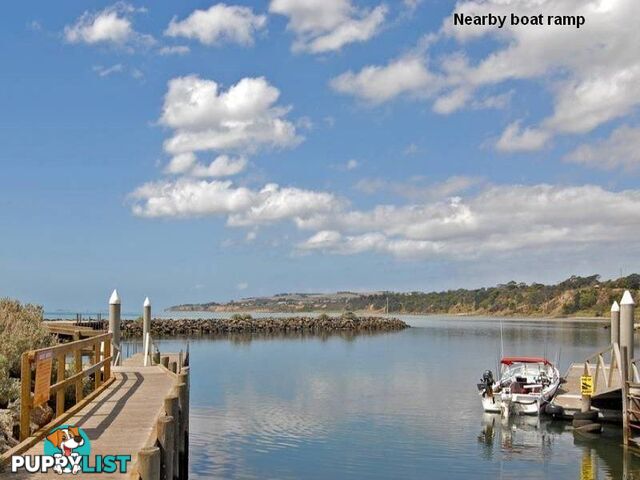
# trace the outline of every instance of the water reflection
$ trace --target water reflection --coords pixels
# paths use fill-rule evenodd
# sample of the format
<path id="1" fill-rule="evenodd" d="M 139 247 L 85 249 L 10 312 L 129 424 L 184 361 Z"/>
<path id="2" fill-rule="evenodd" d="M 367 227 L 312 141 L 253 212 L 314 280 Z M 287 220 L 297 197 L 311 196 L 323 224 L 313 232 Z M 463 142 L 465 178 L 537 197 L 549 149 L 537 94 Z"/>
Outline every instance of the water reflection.
<path id="1" fill-rule="evenodd" d="M 191 339 L 191 478 L 319 478 L 490 479 L 584 478 L 591 464 L 594 478 L 632 478 L 640 463 L 633 455 L 623 462 L 620 428 L 608 425 L 597 439 L 575 436 L 570 425 L 521 416 L 505 421 L 499 416 L 483 415 L 475 386 L 478 377 L 486 368 L 494 368 L 500 349 L 500 322 L 483 319 L 425 318 L 411 317 L 412 330 L 371 335 L 244 335 Z M 561 350 L 564 367 L 593 353 L 608 340 L 608 332 L 599 325 L 537 322 L 503 322 L 505 354 L 553 356 Z M 160 339 L 161 351 L 177 351 L 185 348 L 186 339 Z"/>
<path id="2" fill-rule="evenodd" d="M 635 480 L 640 479 L 640 471 L 638 451 L 632 448 L 625 448 L 619 445 L 620 440 L 619 436 L 606 435 L 606 426 L 605 429 L 605 439 L 599 435 L 574 431 L 574 445 L 582 450 L 582 456 L 580 466 L 580 479 L 590 480 L 601 479 L 612 479 Z"/>
<path id="3" fill-rule="evenodd" d="M 358 338 L 383 335 L 395 332 L 379 331 L 373 331 L 364 330 L 359 332 L 337 330 L 333 331 L 321 331 L 317 332 L 307 331 L 275 332 L 257 332 L 253 333 L 241 332 L 236 332 L 221 334 L 211 334 L 187 336 L 175 336 L 170 339 L 162 338 L 153 341 L 159 344 L 168 341 L 172 343 L 182 340 L 184 344 L 202 342 L 230 342 L 238 345 L 249 344 L 256 341 L 273 340 L 317 340 L 325 342 L 331 339 L 340 339 L 350 343 Z M 136 349 L 140 349 L 143 344 L 142 339 L 132 338 L 123 340 L 123 348 Z"/>
<path id="4" fill-rule="evenodd" d="M 543 460 L 551 455 L 553 443 L 565 430 L 566 422 L 552 422 L 546 421 L 536 416 L 512 416 L 507 418 L 497 414 L 490 414 L 484 413 L 482 420 L 482 429 L 477 441 L 484 447 L 484 457 L 490 460 L 494 458 L 494 446 L 499 446 L 502 459 L 511 459 L 515 457 L 521 460 Z"/>
<path id="5" fill-rule="evenodd" d="M 620 429 L 611 425 L 605 426 L 603 434 L 582 433 L 573 430 L 570 423 L 535 417 L 518 416 L 507 419 L 497 414 L 485 414 L 481 421 L 482 426 L 477 440 L 482 449 L 482 455 L 485 460 L 514 461 L 527 461 L 533 463 L 544 463 L 550 460 L 561 446 L 563 436 L 573 435 L 573 443 L 579 454 L 576 458 L 579 468 L 576 479 L 583 480 L 614 479 L 635 480 L 640 479 L 640 469 L 638 465 L 638 453 L 630 448 L 625 449 L 620 446 Z"/>

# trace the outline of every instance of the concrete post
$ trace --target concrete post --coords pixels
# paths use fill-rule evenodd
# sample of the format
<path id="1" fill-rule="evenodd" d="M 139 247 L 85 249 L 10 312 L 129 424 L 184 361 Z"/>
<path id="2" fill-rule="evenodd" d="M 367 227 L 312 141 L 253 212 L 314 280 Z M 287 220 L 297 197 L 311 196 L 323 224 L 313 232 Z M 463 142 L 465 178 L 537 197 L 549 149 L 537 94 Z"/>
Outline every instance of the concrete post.
<path id="1" fill-rule="evenodd" d="M 138 472 L 141 480 L 156 480 L 160 479 L 161 459 L 160 448 L 155 446 L 153 447 L 146 447 L 139 451 L 138 456 Z"/>
<path id="2" fill-rule="evenodd" d="M 632 372 L 631 361 L 634 357 L 634 315 L 635 303 L 629 291 L 626 289 L 620 303 L 620 346 L 627 348 L 627 364 L 628 372 Z"/>
<path id="3" fill-rule="evenodd" d="M 151 305 L 150 301 L 148 297 L 146 297 L 143 306 L 143 339 L 144 361 L 144 366 L 148 366 L 152 355 L 151 348 L 151 338 L 150 334 L 151 326 Z"/>
<path id="4" fill-rule="evenodd" d="M 622 406 L 623 428 L 623 443 L 626 449 L 629 442 L 629 411 L 628 385 L 627 381 L 622 381 Z M 627 362 L 627 355 L 628 355 L 626 347 L 622 346 L 621 349 L 621 375 L 623 379 L 629 379 L 629 370 Z"/>
<path id="5" fill-rule="evenodd" d="M 116 289 L 115 288 L 109 300 L 109 332 L 112 333 L 112 345 L 114 348 L 114 358 L 116 358 L 116 349 L 120 356 L 120 360 L 122 356 L 120 337 L 121 309 L 121 301 Z"/>
<path id="6" fill-rule="evenodd" d="M 143 339 L 146 339 L 147 333 L 151 334 L 151 305 L 150 301 L 147 296 L 143 305 Z"/>
<path id="7" fill-rule="evenodd" d="M 611 343 L 620 343 L 620 307 L 617 301 L 614 301 L 611 308 Z"/>

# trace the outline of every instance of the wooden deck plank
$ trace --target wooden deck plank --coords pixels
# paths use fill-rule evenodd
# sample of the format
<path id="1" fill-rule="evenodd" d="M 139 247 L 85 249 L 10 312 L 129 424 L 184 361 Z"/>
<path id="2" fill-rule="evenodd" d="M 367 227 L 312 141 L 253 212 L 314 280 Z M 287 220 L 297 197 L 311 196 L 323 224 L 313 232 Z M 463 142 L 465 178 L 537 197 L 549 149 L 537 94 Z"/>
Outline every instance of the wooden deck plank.
<path id="1" fill-rule="evenodd" d="M 164 407 L 164 399 L 174 385 L 174 378 L 159 366 L 140 367 L 135 360 L 128 365 L 113 368 L 117 380 L 99 396 L 66 423 L 82 428 L 89 437 L 91 444 L 91 455 L 131 455 L 132 459 L 128 466 L 128 473 L 135 463 L 138 451 L 144 446 L 155 427 L 156 419 Z M 56 473 L 50 472 L 46 474 L 12 474 L 12 478 L 61 478 Z M 43 441 L 25 453 L 28 455 L 38 455 L 43 453 Z M 105 474 L 81 474 L 82 479 L 106 479 Z M 129 473 L 118 475 L 109 474 L 108 478 L 130 478 Z"/>

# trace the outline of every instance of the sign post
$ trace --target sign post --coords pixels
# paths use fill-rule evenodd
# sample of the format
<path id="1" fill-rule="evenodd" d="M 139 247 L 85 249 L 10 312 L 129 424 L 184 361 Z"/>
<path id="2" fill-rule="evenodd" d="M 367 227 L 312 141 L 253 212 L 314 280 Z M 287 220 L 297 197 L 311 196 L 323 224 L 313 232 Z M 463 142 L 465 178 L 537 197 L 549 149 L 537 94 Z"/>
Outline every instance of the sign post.
<path id="1" fill-rule="evenodd" d="M 582 406 L 581 408 L 582 412 L 586 412 L 590 411 L 591 405 L 591 397 L 594 393 L 594 386 L 593 377 L 589 373 L 585 362 L 585 369 L 584 374 L 580 378 L 580 383 L 582 399 Z"/>
<path id="2" fill-rule="evenodd" d="M 588 375 L 586 376 L 581 376 L 581 394 L 590 396 L 593 395 L 594 391 L 593 384 L 593 377 Z"/>

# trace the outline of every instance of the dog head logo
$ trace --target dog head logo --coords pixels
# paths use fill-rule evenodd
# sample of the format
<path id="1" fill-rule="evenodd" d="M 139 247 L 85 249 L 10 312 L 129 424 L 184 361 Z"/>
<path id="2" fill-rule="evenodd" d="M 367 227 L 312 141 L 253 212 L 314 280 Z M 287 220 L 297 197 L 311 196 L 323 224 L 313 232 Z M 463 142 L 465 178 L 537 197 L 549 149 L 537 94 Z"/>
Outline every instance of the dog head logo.
<path id="1" fill-rule="evenodd" d="M 70 456 L 73 451 L 84 444 L 84 438 L 80 435 L 78 427 L 69 427 L 65 428 L 61 428 L 52 432 L 47 436 L 47 440 L 53 444 L 57 448 L 66 456 Z"/>
<path id="2" fill-rule="evenodd" d="M 58 460 L 54 469 L 58 474 L 67 473 L 78 474 L 81 470 L 81 457 L 88 456 L 90 452 L 90 447 L 89 440 L 85 432 L 79 427 L 67 425 L 63 425 L 53 430 L 47 435 L 44 448 L 44 454 L 48 456 L 52 456 Z"/>

